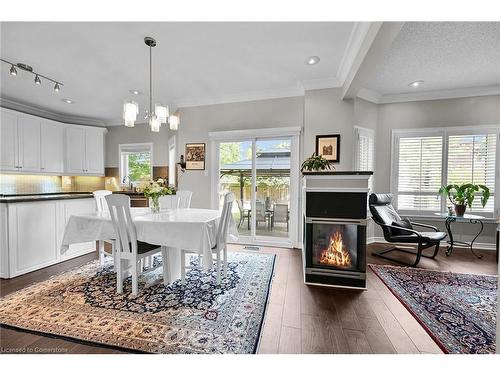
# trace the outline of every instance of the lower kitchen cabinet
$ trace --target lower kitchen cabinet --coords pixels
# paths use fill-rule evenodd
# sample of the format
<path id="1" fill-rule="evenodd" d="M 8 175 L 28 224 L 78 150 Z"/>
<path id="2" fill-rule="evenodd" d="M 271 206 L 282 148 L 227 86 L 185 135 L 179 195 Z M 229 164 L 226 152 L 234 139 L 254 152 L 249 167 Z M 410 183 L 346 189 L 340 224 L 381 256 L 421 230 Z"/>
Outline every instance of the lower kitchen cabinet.
<path id="1" fill-rule="evenodd" d="M 93 198 L 87 199 L 53 200 L 32 202 L 4 203 L 0 204 L 1 208 L 2 237 L 0 251 L 0 272 L 0 278 L 12 278 L 66 260 L 95 251 L 95 242 L 70 245 L 69 249 L 63 256 L 60 251 L 63 236 L 66 223 L 71 215 L 81 213 L 87 213 L 95 211 L 95 203 Z"/>

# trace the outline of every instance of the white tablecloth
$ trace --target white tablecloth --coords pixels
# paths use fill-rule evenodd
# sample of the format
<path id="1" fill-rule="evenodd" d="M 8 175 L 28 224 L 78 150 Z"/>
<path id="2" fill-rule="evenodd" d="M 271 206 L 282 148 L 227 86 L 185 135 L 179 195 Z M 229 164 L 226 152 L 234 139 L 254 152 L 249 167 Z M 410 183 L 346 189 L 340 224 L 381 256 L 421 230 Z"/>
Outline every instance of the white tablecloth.
<path id="1" fill-rule="evenodd" d="M 216 243 L 217 228 L 221 213 L 216 210 L 186 208 L 182 209 L 171 209 L 163 210 L 156 214 L 152 213 L 149 208 L 131 208 L 132 217 L 136 227 L 137 239 L 144 242 L 192 251 L 199 254 L 203 254 L 203 265 L 206 270 L 212 266 L 212 260 L 211 249 Z M 67 223 L 62 243 L 61 253 L 65 252 L 70 244 L 86 242 L 116 238 L 109 213 L 91 213 L 87 214 L 72 215 Z M 234 220 L 231 215 L 228 232 L 229 240 L 235 240 L 239 236 Z"/>

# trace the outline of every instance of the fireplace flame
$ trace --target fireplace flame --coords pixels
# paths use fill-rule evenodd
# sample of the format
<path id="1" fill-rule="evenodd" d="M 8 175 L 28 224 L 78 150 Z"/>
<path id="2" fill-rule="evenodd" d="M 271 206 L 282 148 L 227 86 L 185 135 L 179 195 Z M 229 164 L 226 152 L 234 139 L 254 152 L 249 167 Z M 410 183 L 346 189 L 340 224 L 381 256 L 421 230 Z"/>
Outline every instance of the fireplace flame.
<path id="1" fill-rule="evenodd" d="M 341 232 L 335 232 L 330 238 L 330 242 L 328 248 L 322 251 L 320 258 L 320 263 L 334 266 L 347 267 L 351 267 L 351 257 L 348 250 L 344 249 Z"/>

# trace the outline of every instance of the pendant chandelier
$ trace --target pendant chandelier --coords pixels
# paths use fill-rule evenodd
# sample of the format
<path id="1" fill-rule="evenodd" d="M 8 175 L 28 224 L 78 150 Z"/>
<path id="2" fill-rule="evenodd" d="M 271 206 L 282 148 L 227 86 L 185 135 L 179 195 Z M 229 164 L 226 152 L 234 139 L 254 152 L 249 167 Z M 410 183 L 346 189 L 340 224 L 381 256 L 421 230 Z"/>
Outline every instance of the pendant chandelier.
<path id="1" fill-rule="evenodd" d="M 177 130 L 179 123 L 179 117 L 174 115 L 170 115 L 168 106 L 157 104 L 155 104 L 153 111 L 152 84 L 152 48 L 156 46 L 156 40 L 150 37 L 143 38 L 145 43 L 149 48 L 149 109 L 146 109 L 144 119 L 149 123 L 152 132 L 159 132 L 162 124 L 169 124 L 170 130 Z M 125 101 L 123 109 L 123 113 L 124 125 L 127 127 L 134 127 L 137 116 L 139 113 L 139 106 L 137 102 L 133 101 Z"/>

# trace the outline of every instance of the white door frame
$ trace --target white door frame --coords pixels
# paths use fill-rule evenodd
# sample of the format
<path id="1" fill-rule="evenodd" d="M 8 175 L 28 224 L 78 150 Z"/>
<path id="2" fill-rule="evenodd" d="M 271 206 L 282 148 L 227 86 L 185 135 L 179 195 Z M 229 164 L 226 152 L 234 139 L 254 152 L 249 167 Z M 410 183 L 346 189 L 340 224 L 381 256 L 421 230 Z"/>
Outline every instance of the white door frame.
<path id="1" fill-rule="evenodd" d="M 253 146 L 254 151 L 256 141 L 272 138 L 291 138 L 291 144 L 290 187 L 290 229 L 289 238 L 284 240 L 279 238 L 267 237 L 255 240 L 254 237 L 245 237 L 244 242 L 272 246 L 297 247 L 299 243 L 299 186 L 300 182 L 299 175 L 300 141 L 301 127 L 283 127 L 281 128 L 270 128 L 227 131 L 209 132 L 209 137 L 211 144 L 211 161 L 210 165 L 211 173 L 211 188 L 212 193 L 211 204 L 212 209 L 218 209 L 219 193 L 219 145 L 221 142 L 240 141 L 251 141 Z M 253 167 L 252 176 L 252 206 L 254 203 L 256 169 Z M 255 152 L 253 152 L 253 158 L 255 158 Z M 254 213 L 256 207 L 252 207 Z"/>

